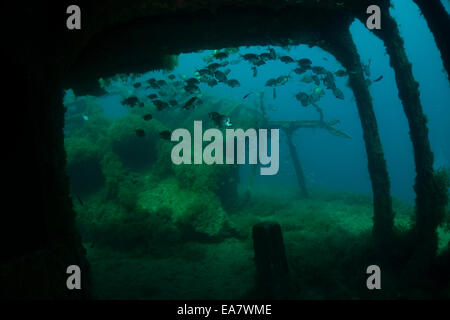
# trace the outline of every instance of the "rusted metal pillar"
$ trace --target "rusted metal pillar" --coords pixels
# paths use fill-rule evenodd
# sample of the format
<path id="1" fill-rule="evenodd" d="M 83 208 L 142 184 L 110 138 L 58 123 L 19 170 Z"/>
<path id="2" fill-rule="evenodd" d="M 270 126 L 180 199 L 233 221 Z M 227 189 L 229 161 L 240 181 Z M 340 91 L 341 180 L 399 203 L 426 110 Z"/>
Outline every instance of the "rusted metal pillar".
<path id="1" fill-rule="evenodd" d="M 336 28 L 327 32 L 327 48 L 347 70 L 349 75 L 349 82 L 354 94 L 362 127 L 365 144 L 368 160 L 368 169 L 370 175 L 373 195 L 374 215 L 374 220 L 373 233 L 375 240 L 380 247 L 386 249 L 392 244 L 393 232 L 393 223 L 394 213 L 392 207 L 392 201 L 390 191 L 390 181 L 385 158 L 378 130 L 377 122 L 374 111 L 372 100 L 364 74 L 359 55 L 348 28 Z"/>
<path id="2" fill-rule="evenodd" d="M 283 130 L 286 134 L 287 138 L 287 142 L 290 152 L 293 164 L 295 170 L 298 183 L 300 190 L 300 195 L 303 199 L 308 197 L 308 191 L 306 187 L 306 184 L 302 166 L 300 160 L 298 156 L 297 150 L 292 140 L 292 135 L 293 131 L 291 130 Z"/>
<path id="3" fill-rule="evenodd" d="M 450 19 L 449 15 L 440 0 L 414 0 L 420 9 L 427 23 L 429 28 L 433 35 L 437 46 L 440 51 L 444 66 L 447 72 L 447 77 L 449 77 L 450 61 L 450 42 L 448 39 L 448 32 L 450 29 Z"/>
<path id="4" fill-rule="evenodd" d="M 404 48 L 404 42 L 400 35 L 396 21 L 391 17 L 388 10 L 383 10 L 382 30 L 374 30 L 375 34 L 383 40 L 390 58 L 390 63 L 395 72 L 395 77 L 404 111 L 408 121 L 410 136 L 413 146 L 416 171 L 416 176 L 414 188 L 416 193 L 416 223 L 415 227 L 417 251 L 422 260 L 432 259 L 436 253 L 437 245 L 437 237 L 436 228 L 444 216 L 447 199 L 444 188 L 434 175 L 433 166 L 433 157 L 428 136 L 427 120 L 421 105 L 419 86 L 413 76 L 411 63 L 409 61 Z"/>

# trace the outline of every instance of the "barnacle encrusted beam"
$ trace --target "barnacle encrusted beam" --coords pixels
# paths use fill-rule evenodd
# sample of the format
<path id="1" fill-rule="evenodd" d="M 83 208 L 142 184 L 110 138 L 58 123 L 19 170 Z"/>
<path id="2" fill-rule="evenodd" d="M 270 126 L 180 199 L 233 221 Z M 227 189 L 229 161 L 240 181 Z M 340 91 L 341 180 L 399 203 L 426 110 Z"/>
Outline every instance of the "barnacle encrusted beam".
<path id="1" fill-rule="evenodd" d="M 448 32 L 450 29 L 450 18 L 443 5 L 441 0 L 413 0 L 417 4 L 426 20 L 429 28 L 433 34 L 435 39 L 436 44 L 441 53 L 442 60 L 445 68 L 447 72 L 447 77 L 449 77 L 450 59 L 450 42 L 448 39 Z"/>
<path id="2" fill-rule="evenodd" d="M 379 134 L 371 96 L 368 87 L 363 71 L 362 65 L 354 42 L 347 26 L 342 24 L 339 28 L 337 24 L 327 33 L 328 37 L 326 42 L 328 49 L 347 70 L 349 74 L 349 82 L 355 96 L 360 119 L 362 127 L 368 160 L 368 167 L 372 185 L 374 212 L 374 217 L 373 234 L 376 241 L 380 248 L 386 248 L 392 244 L 393 232 L 393 223 L 394 213 L 392 207 L 392 201 L 390 191 L 390 182 L 387 167 Z"/>
<path id="3" fill-rule="evenodd" d="M 390 58 L 390 63 L 395 72 L 396 81 L 405 114 L 409 123 L 410 137 L 412 141 L 416 170 L 415 188 L 416 196 L 416 223 L 415 227 L 417 251 L 421 257 L 421 261 L 428 261 L 434 257 L 437 247 L 437 236 L 436 229 L 444 214 L 447 201 L 442 193 L 442 189 L 437 182 L 433 170 L 433 157 L 428 136 L 427 120 L 421 105 L 419 87 L 413 76 L 411 63 L 409 61 L 404 48 L 404 42 L 400 35 L 396 21 L 390 15 L 388 10 L 384 8 L 382 15 L 383 28 L 374 32 L 383 40 Z"/>

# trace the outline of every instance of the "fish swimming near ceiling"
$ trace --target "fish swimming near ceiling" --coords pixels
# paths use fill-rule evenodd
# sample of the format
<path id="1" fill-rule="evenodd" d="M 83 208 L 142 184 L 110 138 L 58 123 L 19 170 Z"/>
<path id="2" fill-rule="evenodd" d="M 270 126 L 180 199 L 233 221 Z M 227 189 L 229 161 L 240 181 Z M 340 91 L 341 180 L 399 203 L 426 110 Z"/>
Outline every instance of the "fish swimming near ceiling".
<path id="1" fill-rule="evenodd" d="M 281 62 L 288 64 L 290 63 L 294 63 L 296 61 L 289 56 L 283 56 L 279 58 Z"/>
<path id="2" fill-rule="evenodd" d="M 312 63 L 311 59 L 303 58 L 297 61 L 297 62 L 300 67 L 308 69 L 311 67 Z"/>
<path id="3" fill-rule="evenodd" d="M 338 77 L 343 77 L 347 75 L 347 72 L 344 70 L 340 69 L 336 71 L 335 72 L 334 74 Z"/>
<path id="4" fill-rule="evenodd" d="M 342 91 L 336 87 L 335 86 L 332 90 L 333 93 L 335 97 L 342 100 L 344 99 L 344 95 Z"/>
<path id="5" fill-rule="evenodd" d="M 198 86 L 194 85 L 187 85 L 185 86 L 184 87 L 185 91 L 191 94 L 197 93 L 200 92 L 200 88 Z"/>
<path id="6" fill-rule="evenodd" d="M 240 85 L 239 81 L 235 79 L 229 79 L 231 80 L 227 80 L 226 84 L 232 88 L 239 87 Z"/>
<path id="7" fill-rule="evenodd" d="M 299 75 L 300 75 L 306 72 L 308 69 L 301 67 L 297 68 L 296 68 L 293 70 L 294 72 L 295 73 Z"/>
<path id="8" fill-rule="evenodd" d="M 303 92 L 300 92 L 295 96 L 298 101 L 301 102 L 302 106 L 305 107 L 306 107 L 311 104 L 311 99 L 309 95 Z"/>
<path id="9" fill-rule="evenodd" d="M 186 80 L 186 83 L 189 85 L 197 85 L 201 82 L 196 78 L 190 78 Z"/>
<path id="10" fill-rule="evenodd" d="M 326 74 L 327 72 L 327 71 L 324 67 L 320 66 L 314 66 L 311 68 L 314 73 L 317 74 Z"/>
<path id="11" fill-rule="evenodd" d="M 212 78 L 207 81 L 208 86 L 213 87 L 217 85 L 218 85 L 218 81 L 216 79 Z"/>
<path id="12" fill-rule="evenodd" d="M 222 66 L 218 63 L 212 63 L 208 65 L 207 68 L 208 69 L 211 71 L 215 71 Z"/>
<path id="13" fill-rule="evenodd" d="M 227 77 L 225 73 L 221 71 L 220 72 L 219 70 L 214 73 L 215 78 L 220 82 L 225 82 L 227 81 Z"/>
<path id="14" fill-rule="evenodd" d="M 222 51 L 215 53 L 214 56 L 216 59 L 221 60 L 226 59 L 228 57 L 228 53 L 224 52 L 225 51 Z"/>

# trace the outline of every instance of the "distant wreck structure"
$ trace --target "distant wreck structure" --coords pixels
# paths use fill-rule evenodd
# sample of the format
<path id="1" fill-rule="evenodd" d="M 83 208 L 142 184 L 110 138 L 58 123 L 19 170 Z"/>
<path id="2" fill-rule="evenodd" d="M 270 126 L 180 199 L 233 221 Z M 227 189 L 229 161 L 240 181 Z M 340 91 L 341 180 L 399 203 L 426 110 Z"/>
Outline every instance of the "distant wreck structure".
<path id="1" fill-rule="evenodd" d="M 67 264 L 87 265 L 86 257 L 75 227 L 75 214 L 73 210 L 65 171 L 66 159 L 63 137 L 64 116 L 62 89 L 71 88 L 79 95 L 100 93 L 98 79 L 121 73 L 140 73 L 166 67 L 170 56 L 199 50 L 243 46 L 303 44 L 319 47 L 333 55 L 348 71 L 350 84 L 354 94 L 363 132 L 373 193 L 374 216 L 373 235 L 379 262 L 387 264 L 393 250 L 398 250 L 399 237 L 408 237 L 408 243 L 403 263 L 411 281 L 416 280 L 415 272 L 423 274 L 438 262 L 441 269 L 450 270 L 450 248 L 437 258 L 437 227 L 443 218 L 448 199 L 446 182 L 435 173 L 426 120 L 420 99 L 420 93 L 395 20 L 389 12 L 390 0 L 284 0 L 192 0 L 188 1 L 138 0 L 123 2 L 108 0 L 100 2 L 83 2 L 81 9 L 83 17 L 81 30 L 66 30 L 62 16 L 71 3 L 64 1 L 55 2 L 46 1 L 33 4 L 25 12 L 18 3 L 3 20 L 6 25 L 17 26 L 15 19 L 23 21 L 16 33 L 6 35 L 11 55 L 9 60 L 15 71 L 8 91 L 20 97 L 25 86 L 29 99 L 18 99 L 15 107 L 4 110 L 6 119 L 21 119 L 21 132 L 5 142 L 4 149 L 19 150 L 8 161 L 6 176 L 6 182 L 12 193 L 6 200 L 6 207 L 15 208 L 14 219 L 6 218 L 8 243 L 15 243 L 4 250 L 2 258 L 8 262 L 3 266 L 0 279 L 3 289 L 10 297 L 71 298 L 86 299 L 89 291 L 66 290 L 64 280 Z M 409 126 L 415 161 L 416 223 L 413 234 L 399 236 L 395 231 L 389 176 L 372 101 L 358 52 L 349 30 L 351 24 L 356 18 L 365 24 L 367 17 L 366 10 L 371 4 L 381 7 L 381 30 L 371 30 L 385 44 L 395 75 L 400 97 Z M 422 11 L 430 27 L 442 56 L 447 73 L 449 69 L 447 33 L 449 29 L 448 15 L 439 0 L 414 0 Z M 23 274 L 34 280 L 27 286 L 18 284 Z M 23 181 L 28 181 L 27 201 L 23 201 Z M 88 281 L 83 286 L 89 288 Z"/>

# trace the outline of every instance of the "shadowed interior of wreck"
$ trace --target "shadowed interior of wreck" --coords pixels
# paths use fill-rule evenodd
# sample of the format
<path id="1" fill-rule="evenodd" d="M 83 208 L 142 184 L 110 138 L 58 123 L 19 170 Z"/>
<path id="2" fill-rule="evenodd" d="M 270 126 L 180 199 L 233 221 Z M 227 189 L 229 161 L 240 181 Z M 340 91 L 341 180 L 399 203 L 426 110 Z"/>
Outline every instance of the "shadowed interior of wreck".
<path id="1" fill-rule="evenodd" d="M 2 254 L 2 296 L 52 298 L 89 298 L 89 277 L 83 278 L 85 290 L 81 292 L 65 290 L 66 266 L 72 264 L 88 267 L 81 241 L 76 229 L 65 169 L 65 155 L 63 138 L 64 112 L 62 101 L 63 89 L 72 88 L 76 94 L 100 94 L 98 79 L 121 73 L 142 73 L 150 70 L 165 69 L 166 56 L 206 49 L 214 49 L 238 46 L 304 44 L 320 47 L 334 55 L 350 73 L 350 84 L 354 93 L 363 131 L 373 192 L 374 210 L 374 241 L 378 249 L 377 260 L 387 265 L 399 245 L 408 252 L 404 261 L 398 262 L 408 268 L 411 276 L 430 269 L 445 270 L 450 264 L 450 250 L 436 258 L 436 228 L 442 218 L 447 203 L 446 188 L 433 172 L 433 158 L 428 140 L 428 131 L 419 96 L 418 86 L 413 77 L 395 21 L 389 14 L 389 1 L 322 1 L 319 6 L 315 1 L 286 1 L 281 4 L 277 1 L 174 1 L 132 2 L 108 1 L 96 4 L 89 2 L 80 4 L 83 15 L 82 31 L 65 30 L 65 3 L 41 5 L 32 5 L 23 18 L 27 23 L 19 25 L 8 18 L 5 22 L 15 26 L 19 37 L 10 34 L 12 79 L 9 91 L 16 99 L 17 107 L 7 111 L 6 117 L 12 119 L 20 118 L 21 122 L 14 138 L 5 142 L 10 152 L 7 159 L 6 181 L 11 193 L 5 200 L 13 210 L 2 223 L 2 234 L 9 245 Z M 393 217 L 388 170 L 384 156 L 371 99 L 357 51 L 349 32 L 350 25 L 355 18 L 365 23 L 367 5 L 378 4 L 382 9 L 382 30 L 374 32 L 385 43 L 395 73 L 400 96 L 409 122 L 417 173 L 415 188 L 417 195 L 416 205 L 417 225 L 410 235 L 398 235 L 393 228 Z M 448 67 L 447 53 L 442 51 L 443 62 Z M 21 92 L 24 85 L 27 91 L 25 98 Z M 10 132 L 3 128 L 5 137 Z M 442 283 L 448 281 L 448 272 Z"/>

